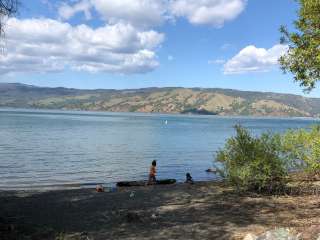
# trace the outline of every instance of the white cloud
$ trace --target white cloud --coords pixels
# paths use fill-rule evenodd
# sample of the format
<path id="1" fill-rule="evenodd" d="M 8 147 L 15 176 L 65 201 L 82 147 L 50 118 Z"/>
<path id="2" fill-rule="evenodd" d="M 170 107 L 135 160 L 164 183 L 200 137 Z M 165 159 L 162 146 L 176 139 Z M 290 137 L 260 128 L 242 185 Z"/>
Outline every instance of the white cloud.
<path id="1" fill-rule="evenodd" d="M 96 10 L 107 22 L 112 23 L 122 21 L 129 22 L 136 26 L 140 26 L 144 27 L 155 26 L 162 24 L 165 20 L 166 10 L 166 6 L 167 0 L 115 0 L 111 1 L 101 0 L 91 0 L 92 3 Z"/>
<path id="2" fill-rule="evenodd" d="M 45 5 L 51 12 L 54 8 L 55 10 L 54 5 L 52 2 L 49 1 L 51 0 L 41 0 L 41 2 L 44 6 Z"/>
<path id="3" fill-rule="evenodd" d="M 213 60 L 209 60 L 208 63 L 209 64 L 224 64 L 225 62 L 225 60 L 221 59 L 217 59 Z"/>
<path id="4" fill-rule="evenodd" d="M 168 56 L 168 61 L 173 61 L 174 59 L 175 58 L 171 55 Z"/>
<path id="5" fill-rule="evenodd" d="M 164 39 L 164 35 L 154 31 L 140 31 L 129 24 L 119 23 L 94 29 L 85 25 L 73 26 L 67 23 L 62 23 L 58 21 L 49 19 L 34 19 L 20 20 L 12 18 L 7 21 L 5 54 L 0 55 L 0 73 L 25 72 L 43 72 L 62 71 L 67 68 L 78 70 L 94 72 L 102 71 L 106 72 L 129 73 L 139 73 L 151 71 L 159 65 L 155 51 Z"/>
<path id="6" fill-rule="evenodd" d="M 234 45 L 232 44 L 226 43 L 224 44 L 219 48 L 224 51 L 231 49 L 235 48 L 234 47 Z"/>
<path id="7" fill-rule="evenodd" d="M 246 5 L 247 0 L 172 0 L 171 3 L 170 9 L 173 15 L 179 17 L 184 17 L 188 19 L 190 23 L 197 25 L 205 24 L 214 26 L 215 27 L 222 27 L 226 21 L 230 21 L 236 18 L 244 9 Z"/>
<path id="8" fill-rule="evenodd" d="M 156 26 L 162 24 L 165 20 L 166 13 L 168 0 L 108 0 L 110 1 L 102 0 L 77 0 L 72 4 L 63 3 L 59 8 L 58 13 L 61 19 L 67 20 L 71 18 L 77 14 L 83 12 L 85 15 L 88 21 L 91 17 L 91 12 L 94 8 L 107 23 L 114 24 L 120 22 L 124 22 L 129 23 L 135 26 L 144 27 Z"/>
<path id="9" fill-rule="evenodd" d="M 80 0 L 72 5 L 64 4 L 58 9 L 59 15 L 62 19 L 69 19 L 79 12 L 83 12 L 88 20 L 91 16 L 91 12 L 93 8 L 100 14 L 105 21 L 112 24 L 123 21 L 139 27 L 147 27 L 160 25 L 167 20 L 182 17 L 187 18 L 189 22 L 196 25 L 200 25 L 204 24 L 216 27 L 222 27 L 225 22 L 235 19 L 245 8 L 247 0 L 107 0 Z"/>
<path id="10" fill-rule="evenodd" d="M 63 4 L 59 7 L 58 12 L 59 16 L 64 20 L 69 19 L 78 13 L 83 12 L 85 16 L 86 19 L 89 20 L 91 19 L 91 8 L 92 6 L 90 1 L 88 0 L 82 0 L 73 5 L 72 6 L 65 3 L 61 3 Z"/>
<path id="11" fill-rule="evenodd" d="M 257 48 L 252 45 L 248 46 L 243 49 L 236 55 L 228 61 L 224 66 L 224 74 L 234 74 L 250 72 L 258 72 L 269 71 L 270 69 L 278 64 L 278 60 L 287 50 L 289 46 L 278 44 L 269 49 Z"/>
<path id="12" fill-rule="evenodd" d="M 61 71 L 67 69 L 95 72 L 99 71 L 125 73 L 139 73 L 151 71 L 159 65 L 157 58 L 156 51 L 164 40 L 164 34 L 151 30 L 152 26 L 158 26 L 171 19 L 182 17 L 186 18 L 193 24 L 208 24 L 220 28 L 224 23 L 237 17 L 244 10 L 247 0 L 123 0 L 69 0 L 58 7 L 59 20 L 67 20 L 79 13 L 83 13 L 87 21 L 97 14 L 107 23 L 103 27 L 93 28 L 86 25 L 73 26 L 69 23 L 51 19 L 27 19 L 21 20 L 14 18 L 9 19 L 7 24 L 5 54 L 0 55 L 0 73 L 29 72 L 42 72 Z M 52 5 L 49 0 L 41 0 L 43 4 Z M 168 56 L 169 61 L 173 60 L 173 56 Z"/>

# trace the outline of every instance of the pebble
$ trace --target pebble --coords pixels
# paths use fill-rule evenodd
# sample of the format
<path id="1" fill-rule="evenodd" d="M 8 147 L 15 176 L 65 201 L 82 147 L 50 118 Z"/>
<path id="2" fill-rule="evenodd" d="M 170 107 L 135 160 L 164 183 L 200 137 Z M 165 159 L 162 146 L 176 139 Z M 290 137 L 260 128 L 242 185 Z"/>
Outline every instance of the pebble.
<path id="1" fill-rule="evenodd" d="M 247 234 L 243 240 L 257 240 L 258 237 L 255 235 L 250 233 L 248 234 Z"/>
<path id="2" fill-rule="evenodd" d="M 135 193 L 133 192 L 130 193 L 130 198 L 133 198 L 135 195 Z"/>
<path id="3" fill-rule="evenodd" d="M 243 240 L 300 240 L 301 238 L 301 234 L 295 235 L 291 234 L 289 230 L 290 229 L 280 228 L 279 229 L 268 231 L 265 233 L 259 236 L 257 236 L 251 233 L 247 234 Z"/>

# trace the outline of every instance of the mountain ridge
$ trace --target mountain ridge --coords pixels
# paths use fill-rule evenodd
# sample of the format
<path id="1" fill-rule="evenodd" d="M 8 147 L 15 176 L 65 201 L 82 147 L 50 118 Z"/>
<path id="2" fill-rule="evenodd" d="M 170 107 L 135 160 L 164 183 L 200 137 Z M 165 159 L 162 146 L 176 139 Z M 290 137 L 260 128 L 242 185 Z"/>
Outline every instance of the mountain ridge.
<path id="1" fill-rule="evenodd" d="M 111 89 L 80 89 L 59 87 L 55 88 L 36 86 L 18 83 L 0 83 L 0 107 L 52 109 L 123 112 L 145 112 L 203 114 L 225 115 L 272 116 L 320 117 L 320 98 L 309 98 L 293 94 L 236 90 L 232 89 L 212 88 L 155 87 L 135 89 L 125 89 L 121 90 Z"/>

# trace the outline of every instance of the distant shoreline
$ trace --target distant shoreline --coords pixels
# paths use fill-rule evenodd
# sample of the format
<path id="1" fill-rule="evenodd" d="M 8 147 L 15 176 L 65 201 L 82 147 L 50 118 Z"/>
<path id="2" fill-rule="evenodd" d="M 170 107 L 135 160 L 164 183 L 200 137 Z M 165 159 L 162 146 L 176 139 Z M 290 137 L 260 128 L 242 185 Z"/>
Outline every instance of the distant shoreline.
<path id="1" fill-rule="evenodd" d="M 214 88 L 186 88 L 176 87 L 129 89 L 118 90 L 112 89 L 99 89 L 91 90 L 67 88 L 60 87 L 58 88 L 40 87 L 16 83 L 0 83 L 0 107 L 7 107 L 42 109 L 76 110 L 91 111 L 114 112 L 168 113 L 171 114 L 180 114 L 182 113 L 204 115 L 237 116 L 260 116 L 291 117 L 320 117 L 320 98 L 310 98 L 292 94 L 286 94 L 266 92 L 242 91 L 238 90 Z"/>
<path id="2" fill-rule="evenodd" d="M 40 113 L 51 114 L 49 113 L 57 114 L 84 115 L 91 115 L 95 113 L 102 116 L 105 114 L 133 115 L 137 115 L 144 116 L 144 115 L 151 116 L 170 116 L 191 117 L 207 117 L 228 118 L 251 119 L 290 119 L 313 120 L 320 120 L 320 117 L 296 116 L 264 116 L 242 115 L 228 115 L 206 114 L 179 113 L 155 112 L 116 112 L 91 110 L 71 109 L 58 109 L 36 108 L 24 108 L 8 107 L 4 107 L 0 106 L 0 113 L 8 111 L 9 112 L 18 112 L 33 113 L 42 114 Z"/>

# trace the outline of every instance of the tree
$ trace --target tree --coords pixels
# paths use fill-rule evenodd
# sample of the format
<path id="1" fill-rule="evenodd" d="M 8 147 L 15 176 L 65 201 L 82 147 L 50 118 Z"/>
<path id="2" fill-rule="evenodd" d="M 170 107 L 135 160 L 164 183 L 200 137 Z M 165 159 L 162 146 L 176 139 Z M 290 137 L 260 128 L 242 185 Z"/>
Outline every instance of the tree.
<path id="1" fill-rule="evenodd" d="M 317 126 L 313 126 L 311 130 L 302 129 L 296 130 L 290 130 L 285 133 L 282 137 L 282 145 L 283 151 L 287 156 L 289 162 L 292 162 L 292 166 L 297 170 L 302 169 L 309 173 L 313 175 L 320 175 L 320 125 L 315 125 Z"/>
<path id="2" fill-rule="evenodd" d="M 283 71 L 293 73 L 295 82 L 298 82 L 303 89 L 308 92 L 315 88 L 316 84 L 320 79 L 320 0 L 297 0 L 300 6 L 298 14 L 298 19 L 294 23 L 297 32 L 290 33 L 284 26 L 281 26 L 280 31 L 282 34 L 281 43 L 286 43 L 289 47 L 288 52 L 279 59 L 280 64 Z"/>
<path id="3" fill-rule="evenodd" d="M 18 8 L 18 0 L 0 0 L 0 37 L 3 35 L 4 31 L 4 22 L 5 18 L 9 17 L 16 13 Z"/>
<path id="4" fill-rule="evenodd" d="M 227 181 L 241 190 L 266 191 L 271 192 L 276 191 L 284 186 L 287 175 L 287 169 L 286 160 L 283 156 L 281 146 L 281 138 L 279 134 L 264 133 L 259 137 L 252 136 L 248 130 L 238 125 L 235 127 L 236 131 L 236 135 L 228 139 L 223 149 L 220 149 L 217 153 L 216 159 L 223 167 L 217 170 Z"/>

